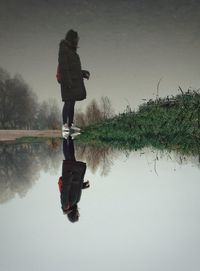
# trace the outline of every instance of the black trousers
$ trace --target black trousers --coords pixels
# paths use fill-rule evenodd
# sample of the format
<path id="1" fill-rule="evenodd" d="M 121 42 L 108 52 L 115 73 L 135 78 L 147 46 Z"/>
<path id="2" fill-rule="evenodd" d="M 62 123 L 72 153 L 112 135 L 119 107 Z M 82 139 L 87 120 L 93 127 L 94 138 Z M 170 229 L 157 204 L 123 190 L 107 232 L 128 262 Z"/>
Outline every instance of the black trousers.
<path id="1" fill-rule="evenodd" d="M 73 123 L 74 113 L 75 101 L 65 101 L 63 107 L 62 115 L 63 119 L 63 124 L 67 123 L 70 128 L 72 123 Z"/>

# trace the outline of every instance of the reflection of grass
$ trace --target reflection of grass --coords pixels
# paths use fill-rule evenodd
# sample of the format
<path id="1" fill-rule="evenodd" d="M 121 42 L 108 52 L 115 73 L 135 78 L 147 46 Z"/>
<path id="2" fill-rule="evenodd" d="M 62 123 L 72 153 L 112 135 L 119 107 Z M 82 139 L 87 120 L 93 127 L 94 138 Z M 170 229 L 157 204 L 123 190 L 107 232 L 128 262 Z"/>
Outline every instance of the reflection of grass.
<path id="1" fill-rule="evenodd" d="M 37 137 L 27 136 L 25 137 L 17 138 L 15 142 L 18 143 L 42 143 L 47 142 L 58 139 L 59 138 L 43 137 Z"/>
<path id="2" fill-rule="evenodd" d="M 152 146 L 161 149 L 176 150 L 185 154 L 199 154 L 200 148 L 200 96 L 199 92 L 193 91 L 188 91 L 187 93 L 183 93 L 172 98 L 157 99 L 156 101 L 151 100 L 144 104 L 142 104 L 137 112 L 131 111 L 120 114 L 106 121 L 102 122 L 86 127 L 78 140 L 82 142 L 95 142 L 99 144 L 105 143 L 118 148 L 135 149 L 135 150 L 140 149 L 146 146 Z"/>
<path id="3" fill-rule="evenodd" d="M 48 141 L 48 138 L 42 137 L 34 137 L 30 136 L 29 138 L 28 136 L 26 137 L 17 138 L 16 141 L 18 143 L 42 143 Z"/>

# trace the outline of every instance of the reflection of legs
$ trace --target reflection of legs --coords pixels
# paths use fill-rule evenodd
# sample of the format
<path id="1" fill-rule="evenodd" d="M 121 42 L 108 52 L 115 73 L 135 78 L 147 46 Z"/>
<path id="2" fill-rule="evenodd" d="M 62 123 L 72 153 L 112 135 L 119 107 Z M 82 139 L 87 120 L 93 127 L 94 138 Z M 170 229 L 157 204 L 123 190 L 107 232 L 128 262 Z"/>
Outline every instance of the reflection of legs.
<path id="1" fill-rule="evenodd" d="M 76 159 L 75 160 L 74 144 L 72 139 L 70 135 L 67 139 L 63 139 L 63 151 L 65 159 L 66 160 L 75 161 Z"/>
<path id="2" fill-rule="evenodd" d="M 74 111 L 75 101 L 65 101 L 63 108 L 62 114 L 63 118 L 63 124 L 67 123 L 70 128 L 71 126 L 71 125 L 73 122 L 74 115 Z"/>

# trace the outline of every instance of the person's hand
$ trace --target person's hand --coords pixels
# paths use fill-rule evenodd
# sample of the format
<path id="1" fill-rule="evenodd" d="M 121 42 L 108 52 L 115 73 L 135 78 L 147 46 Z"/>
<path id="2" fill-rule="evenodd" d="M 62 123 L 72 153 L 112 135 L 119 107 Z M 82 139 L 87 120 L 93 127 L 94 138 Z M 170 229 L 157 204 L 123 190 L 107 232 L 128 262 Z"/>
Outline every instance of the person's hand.
<path id="1" fill-rule="evenodd" d="M 85 182 L 85 186 L 88 187 L 90 186 L 90 184 L 88 180 Z"/>
<path id="2" fill-rule="evenodd" d="M 85 73 L 85 77 L 88 81 L 89 80 L 90 74 L 89 70 L 88 72 L 87 70 Z"/>
<path id="3" fill-rule="evenodd" d="M 83 189 L 91 187 L 90 186 L 90 184 L 88 180 L 87 181 L 83 183 Z"/>
<path id="4" fill-rule="evenodd" d="M 88 80 L 89 80 L 90 76 L 90 72 L 86 70 L 82 70 L 83 77 Z"/>

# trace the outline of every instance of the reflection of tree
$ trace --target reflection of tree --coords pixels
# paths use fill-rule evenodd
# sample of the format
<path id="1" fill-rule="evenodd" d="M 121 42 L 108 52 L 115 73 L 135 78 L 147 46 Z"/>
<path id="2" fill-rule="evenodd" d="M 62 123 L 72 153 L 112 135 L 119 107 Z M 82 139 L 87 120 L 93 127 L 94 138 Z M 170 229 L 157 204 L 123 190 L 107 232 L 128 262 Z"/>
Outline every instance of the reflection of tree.
<path id="1" fill-rule="evenodd" d="M 46 143 L 34 144 L 12 144 L 0 143 L 0 203 L 3 203 L 11 199 L 17 195 L 21 197 L 25 196 L 30 188 L 33 186 L 40 175 L 40 171 L 50 172 L 52 174 L 58 174 L 57 171 L 60 168 L 63 157 L 61 146 L 61 141 L 55 139 Z M 77 144 L 75 143 L 75 148 L 76 160 L 85 161 L 92 172 L 95 173 L 99 168 L 101 175 L 105 176 L 108 174 L 115 159 L 119 156 L 122 151 L 112 149 L 111 147 L 105 146 L 85 145 Z M 180 165 L 191 164 L 196 167 L 200 167 L 198 156 L 191 156 L 181 155 L 175 152 L 160 151 L 150 148 L 146 148 L 141 151 L 134 152 L 133 158 L 137 159 L 137 156 L 145 155 L 146 159 L 150 155 L 149 163 L 153 165 L 154 170 L 158 170 L 159 175 L 159 160 L 171 160 Z M 126 151 L 124 155 L 128 156 L 133 152 Z"/>
<path id="2" fill-rule="evenodd" d="M 13 198 L 17 194 L 21 197 L 25 196 L 27 192 L 32 186 L 39 177 L 41 170 L 55 172 L 60 166 L 60 162 L 62 159 L 62 153 L 60 150 L 60 144 L 56 145 L 54 141 L 52 142 L 36 144 L 0 144 L 0 203 L 3 203 Z"/>
<path id="3" fill-rule="evenodd" d="M 109 146 L 85 145 L 78 144 L 75 145 L 76 155 L 76 159 L 86 161 L 87 165 L 94 174 L 100 168 L 100 175 L 106 176 L 109 172 L 115 160 L 120 154 L 124 154 L 125 157 L 127 157 L 131 154 L 133 155 L 133 159 L 138 159 L 138 156 L 144 155 L 146 158 L 146 160 L 149 155 L 148 164 L 152 164 L 152 168 L 158 176 L 159 165 L 159 161 L 164 160 L 170 160 L 174 162 L 174 166 L 179 165 L 185 165 L 190 164 L 195 167 L 200 168 L 199 157 L 191 155 L 184 155 L 174 151 L 169 152 L 165 150 L 161 151 L 153 148 L 145 148 L 139 151 L 130 151 L 124 150 L 126 151 L 114 149 Z"/>
<path id="4" fill-rule="evenodd" d="M 113 164 L 113 160 L 118 156 L 119 152 L 120 151 L 114 150 L 110 147 L 106 146 L 85 145 L 81 145 L 77 144 L 79 145 L 75 145 L 76 155 L 76 159 L 78 160 L 82 160 L 86 161 L 87 165 L 94 174 L 99 167 L 100 169 L 101 175 L 105 176 L 109 173 L 110 169 Z"/>

